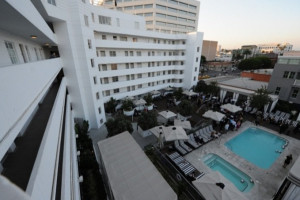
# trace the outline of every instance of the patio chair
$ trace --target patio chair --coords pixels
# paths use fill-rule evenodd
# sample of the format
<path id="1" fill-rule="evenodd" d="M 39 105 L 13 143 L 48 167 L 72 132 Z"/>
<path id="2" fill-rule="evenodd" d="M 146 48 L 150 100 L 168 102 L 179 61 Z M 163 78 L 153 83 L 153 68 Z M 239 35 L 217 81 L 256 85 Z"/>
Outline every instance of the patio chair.
<path id="1" fill-rule="evenodd" d="M 283 117 L 287 114 L 285 112 L 281 112 L 279 116 L 281 118 L 285 118 Z"/>
<path id="2" fill-rule="evenodd" d="M 269 114 L 270 113 L 264 113 L 263 118 L 265 120 L 268 118 Z"/>
<path id="3" fill-rule="evenodd" d="M 276 115 L 274 119 L 277 124 L 280 119 L 280 116 L 277 115 L 277 117 Z"/>
<path id="4" fill-rule="evenodd" d="M 290 118 L 290 113 L 286 113 L 286 115 L 284 117 L 285 121 L 286 120 Z"/>
<path id="5" fill-rule="evenodd" d="M 257 108 L 253 108 L 253 110 L 249 113 L 251 114 L 255 114 L 257 112 Z"/>
<path id="6" fill-rule="evenodd" d="M 193 134 L 190 134 L 189 137 L 190 139 L 187 140 L 187 143 L 191 146 L 196 149 L 196 147 L 197 149 L 200 145 L 196 143 L 194 139 Z"/>
<path id="7" fill-rule="evenodd" d="M 185 144 L 183 140 L 180 140 L 179 143 L 180 146 L 188 152 L 190 152 L 194 149 L 192 149 Z"/>
<path id="8" fill-rule="evenodd" d="M 178 152 L 175 152 L 171 154 L 168 154 L 168 157 L 172 160 L 173 160 L 179 157 L 180 155 L 179 156 Z"/>
<path id="9" fill-rule="evenodd" d="M 206 136 L 203 129 L 200 129 L 200 136 L 198 137 L 202 138 L 205 143 L 211 140 L 211 139 Z"/>
<path id="10" fill-rule="evenodd" d="M 298 121 L 293 121 L 292 123 L 293 127 L 296 127 L 298 125 Z"/>
<path id="11" fill-rule="evenodd" d="M 277 110 L 275 113 L 275 116 L 279 116 L 281 112 L 282 111 Z"/>
<path id="12" fill-rule="evenodd" d="M 196 169 L 195 170 L 194 166 L 190 165 L 190 166 L 182 170 L 182 172 L 186 175 L 187 175 L 195 171 Z"/>
<path id="13" fill-rule="evenodd" d="M 181 146 L 180 147 L 178 141 L 175 141 L 174 144 L 175 149 L 182 155 L 188 154 L 187 153 L 186 149 L 185 151 Z"/>

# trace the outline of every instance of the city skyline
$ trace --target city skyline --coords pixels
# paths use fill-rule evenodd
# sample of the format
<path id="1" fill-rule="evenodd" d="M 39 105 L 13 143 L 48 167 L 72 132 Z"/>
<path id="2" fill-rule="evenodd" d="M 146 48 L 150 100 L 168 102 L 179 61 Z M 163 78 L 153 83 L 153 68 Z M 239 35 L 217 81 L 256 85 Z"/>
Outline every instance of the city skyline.
<path id="1" fill-rule="evenodd" d="M 204 32 L 204 39 L 218 41 L 218 45 L 222 45 L 222 48 L 228 49 L 241 48 L 242 45 L 253 45 L 269 43 L 282 43 L 286 42 L 293 45 L 293 50 L 300 50 L 300 27 L 297 22 L 300 17 L 298 10 L 300 6 L 300 2 L 295 0 L 281 1 L 258 0 L 250 1 L 246 1 L 232 0 L 228 1 L 214 0 L 200 0 L 200 9 L 198 31 Z"/>

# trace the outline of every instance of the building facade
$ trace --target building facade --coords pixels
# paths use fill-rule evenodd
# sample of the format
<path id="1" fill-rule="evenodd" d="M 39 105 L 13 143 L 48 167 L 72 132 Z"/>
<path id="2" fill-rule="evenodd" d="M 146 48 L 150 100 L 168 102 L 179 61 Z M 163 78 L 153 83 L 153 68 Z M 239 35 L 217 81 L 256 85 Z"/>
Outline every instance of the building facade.
<path id="1" fill-rule="evenodd" d="M 203 40 L 202 49 L 202 56 L 205 56 L 207 61 L 211 61 L 215 60 L 216 54 L 217 54 L 217 50 L 218 42 L 216 41 Z"/>
<path id="2" fill-rule="evenodd" d="M 178 34 L 183 34 L 197 31 L 200 5 L 200 2 L 195 0 L 146 0 L 142 1 L 130 0 L 116 0 L 116 5 L 114 0 L 103 0 L 101 1 L 94 1 L 94 5 L 95 4 L 120 11 L 144 17 L 145 18 L 147 30 L 165 33 Z"/>
<path id="3" fill-rule="evenodd" d="M 267 53 L 284 54 L 282 53 L 287 52 L 292 51 L 293 45 L 289 43 L 270 43 L 268 44 L 258 44 L 256 50 L 256 54 Z"/>
<path id="4" fill-rule="evenodd" d="M 268 86 L 268 91 L 269 91 L 279 96 L 279 99 L 297 104 L 300 104 L 300 57 L 279 57 L 277 62 L 275 66 Z"/>
<path id="5" fill-rule="evenodd" d="M 118 99 L 128 96 L 136 96 L 145 94 L 151 91 L 169 87 L 178 87 L 189 88 L 196 84 L 198 75 L 201 56 L 202 33 L 196 32 L 185 34 L 169 34 L 147 31 L 144 18 L 92 5 L 88 1 L 58 0 L 42 1 L 38 0 L 26 1 L 11 1 L 5 0 L 0 3 L 0 17 L 7 20 L 0 20 L 0 90 L 2 94 L 0 104 L 1 111 L 0 142 L 0 173 L 6 177 L 26 192 L 31 199 L 51 199 L 57 196 L 61 199 L 80 199 L 79 180 L 76 141 L 74 130 L 74 122 L 78 119 L 88 120 L 91 128 L 101 127 L 106 121 L 104 103 L 112 97 Z"/>

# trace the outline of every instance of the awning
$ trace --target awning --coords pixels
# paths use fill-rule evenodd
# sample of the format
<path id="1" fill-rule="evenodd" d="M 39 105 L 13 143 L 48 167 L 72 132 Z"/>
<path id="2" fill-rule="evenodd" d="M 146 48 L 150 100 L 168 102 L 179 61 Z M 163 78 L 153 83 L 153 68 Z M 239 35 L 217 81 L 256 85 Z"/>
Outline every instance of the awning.
<path id="1" fill-rule="evenodd" d="M 223 114 L 218 112 L 214 112 L 211 110 L 209 110 L 202 115 L 202 116 L 208 118 L 209 118 L 216 121 L 220 121 L 226 116 Z"/>
<path id="2" fill-rule="evenodd" d="M 235 113 L 243 110 L 242 109 L 242 108 L 238 106 L 231 104 L 227 103 L 229 104 L 225 104 L 220 107 L 227 110 L 230 112 Z"/>
<path id="3" fill-rule="evenodd" d="M 175 127 L 176 126 L 180 126 L 184 129 L 189 130 L 191 130 L 191 125 L 190 121 L 185 120 L 181 120 L 175 119 L 174 122 Z"/>

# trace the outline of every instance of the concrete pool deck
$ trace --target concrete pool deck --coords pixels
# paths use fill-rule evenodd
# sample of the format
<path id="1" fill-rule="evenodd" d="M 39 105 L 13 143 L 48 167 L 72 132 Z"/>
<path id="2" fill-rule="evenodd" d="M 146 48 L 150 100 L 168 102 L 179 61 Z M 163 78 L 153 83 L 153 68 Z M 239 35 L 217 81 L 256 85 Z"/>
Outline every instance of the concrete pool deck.
<path id="1" fill-rule="evenodd" d="M 241 157 L 235 154 L 228 149 L 224 144 L 229 140 L 236 136 L 248 128 L 255 126 L 252 122 L 247 121 L 242 124 L 241 128 L 237 131 L 230 131 L 226 134 L 224 134 L 219 138 L 206 144 L 199 148 L 184 156 L 192 165 L 200 171 L 207 173 L 213 171 L 201 161 L 201 158 L 210 153 L 214 153 L 218 155 L 248 175 L 253 179 L 255 183 L 252 189 L 248 192 L 243 193 L 246 198 L 253 200 L 267 200 L 271 199 L 278 189 L 284 179 L 287 175 L 291 167 L 295 161 L 298 157 L 300 152 L 300 141 L 286 135 L 282 135 L 275 131 L 266 128 L 262 126 L 258 126 L 258 128 L 265 130 L 269 132 L 285 139 L 289 141 L 289 144 L 269 169 L 263 169 L 258 167 Z M 286 156 L 290 154 L 294 155 L 292 163 L 285 168 L 282 167 Z"/>

